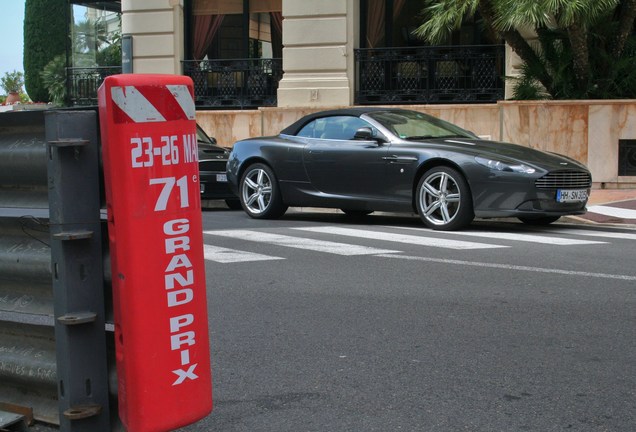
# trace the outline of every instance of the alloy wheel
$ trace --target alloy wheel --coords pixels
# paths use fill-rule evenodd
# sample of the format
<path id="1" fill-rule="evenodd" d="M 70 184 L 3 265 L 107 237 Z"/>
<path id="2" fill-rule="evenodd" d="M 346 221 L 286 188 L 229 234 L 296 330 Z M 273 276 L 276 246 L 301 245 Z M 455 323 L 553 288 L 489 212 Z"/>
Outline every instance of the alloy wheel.
<path id="1" fill-rule="evenodd" d="M 247 210 L 251 213 L 256 215 L 261 214 L 267 210 L 272 198 L 272 183 L 271 179 L 265 170 L 261 168 L 254 168 L 245 175 L 242 187 L 242 200 Z"/>
<path id="2" fill-rule="evenodd" d="M 462 228 L 470 223 L 474 217 L 472 206 L 472 199 L 469 187 L 463 176 L 456 169 L 441 166 L 433 168 L 426 172 L 419 182 L 417 190 L 417 208 L 421 218 L 426 225 L 433 229 L 444 230 L 453 230 Z"/>

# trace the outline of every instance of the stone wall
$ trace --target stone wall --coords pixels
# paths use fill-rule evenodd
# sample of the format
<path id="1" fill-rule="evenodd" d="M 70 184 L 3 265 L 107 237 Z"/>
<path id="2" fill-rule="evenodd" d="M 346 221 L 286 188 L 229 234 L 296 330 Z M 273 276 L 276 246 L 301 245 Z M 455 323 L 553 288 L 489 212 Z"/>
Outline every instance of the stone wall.
<path id="1" fill-rule="evenodd" d="M 615 101 L 502 101 L 497 104 L 479 105 L 424 105 L 399 107 L 420 111 L 447 120 L 486 138 L 516 143 L 533 148 L 560 153 L 585 163 L 592 171 L 594 186 L 598 188 L 636 188 L 636 177 L 618 177 L 618 139 L 636 139 L 636 100 Z M 230 147 L 239 139 L 265 135 L 277 135 L 284 127 L 303 116 L 320 108 L 263 108 L 255 111 L 197 111 L 197 119 L 201 126 L 223 146 Z"/>

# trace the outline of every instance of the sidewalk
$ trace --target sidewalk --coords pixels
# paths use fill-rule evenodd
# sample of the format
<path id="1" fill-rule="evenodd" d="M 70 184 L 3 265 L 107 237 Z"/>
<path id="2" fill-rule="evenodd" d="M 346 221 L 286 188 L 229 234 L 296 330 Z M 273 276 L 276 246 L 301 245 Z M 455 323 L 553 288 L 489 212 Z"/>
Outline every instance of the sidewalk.
<path id="1" fill-rule="evenodd" d="M 571 217 L 587 223 L 613 224 L 636 227 L 636 189 L 592 189 L 587 207 L 589 211 L 585 214 Z"/>

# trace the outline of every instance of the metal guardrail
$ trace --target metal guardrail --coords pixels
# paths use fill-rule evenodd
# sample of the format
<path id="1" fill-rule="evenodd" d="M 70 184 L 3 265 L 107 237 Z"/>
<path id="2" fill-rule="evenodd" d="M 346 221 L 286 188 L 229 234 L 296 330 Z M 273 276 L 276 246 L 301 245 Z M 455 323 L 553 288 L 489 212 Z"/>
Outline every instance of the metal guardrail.
<path id="1" fill-rule="evenodd" d="M 109 392 L 115 393 L 114 385 L 109 385 L 107 342 L 113 336 L 105 330 L 105 298 L 111 290 L 102 267 L 109 262 L 102 252 L 103 223 L 100 210 L 99 149 L 96 111 L 29 111 L 0 114 L 0 403 L 4 412 L 7 405 L 31 410 L 36 420 L 60 426 L 65 431 L 111 431 Z"/>

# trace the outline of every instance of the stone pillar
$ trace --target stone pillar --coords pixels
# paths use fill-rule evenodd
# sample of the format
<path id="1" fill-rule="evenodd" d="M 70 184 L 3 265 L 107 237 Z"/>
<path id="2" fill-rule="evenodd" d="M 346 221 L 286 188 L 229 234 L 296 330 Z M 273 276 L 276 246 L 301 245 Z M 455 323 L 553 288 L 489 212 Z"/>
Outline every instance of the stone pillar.
<path id="1" fill-rule="evenodd" d="M 183 0 L 122 0 L 122 34 L 131 34 L 133 51 L 132 55 L 133 73 L 151 73 L 178 74 L 182 73 L 181 61 L 184 57 L 184 33 Z"/>
<path id="2" fill-rule="evenodd" d="M 354 87 L 354 58 L 353 51 L 356 37 L 359 33 L 359 0 L 326 0 L 314 1 L 282 0 L 283 24 L 283 68 L 284 74 L 278 89 L 278 107 L 303 107 L 348 106 L 353 105 Z"/>
<path id="3" fill-rule="evenodd" d="M 512 78 L 518 78 L 520 74 L 519 70 L 523 63 L 519 56 L 516 54 L 508 44 L 505 44 L 505 76 Z M 505 79 L 505 88 L 504 99 L 508 99 L 512 97 L 513 93 L 513 89 L 515 82 L 510 79 Z"/>

